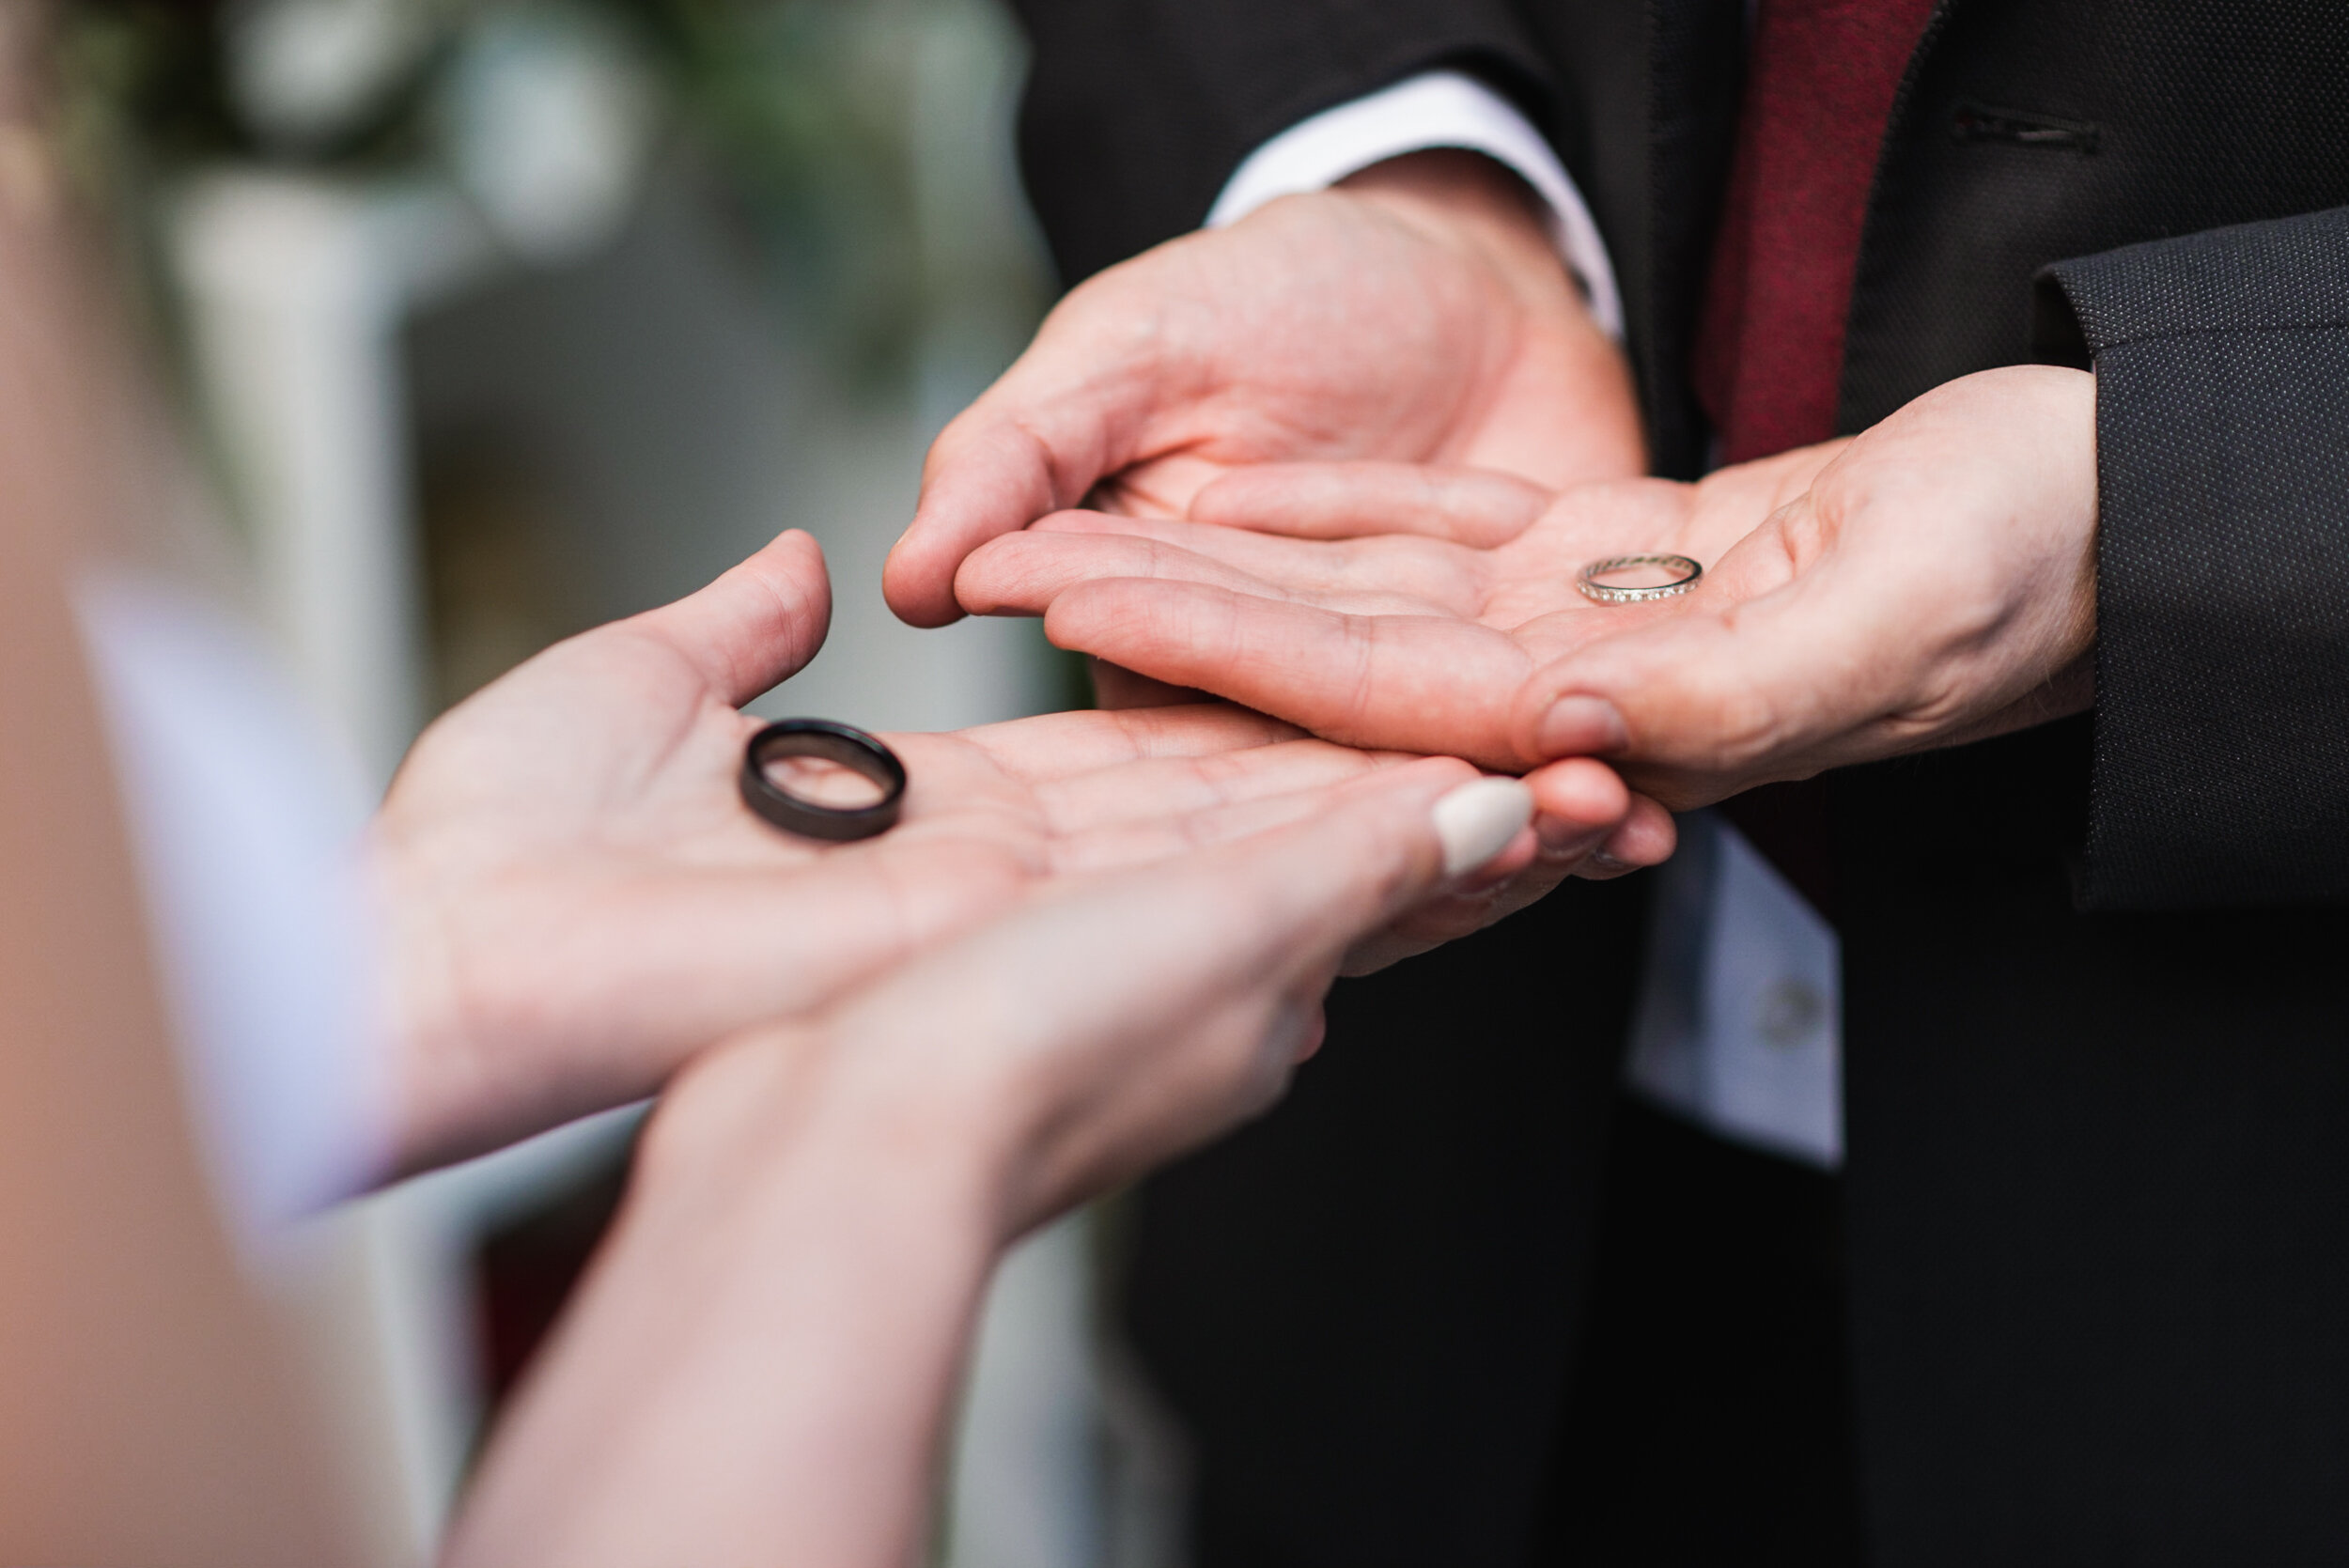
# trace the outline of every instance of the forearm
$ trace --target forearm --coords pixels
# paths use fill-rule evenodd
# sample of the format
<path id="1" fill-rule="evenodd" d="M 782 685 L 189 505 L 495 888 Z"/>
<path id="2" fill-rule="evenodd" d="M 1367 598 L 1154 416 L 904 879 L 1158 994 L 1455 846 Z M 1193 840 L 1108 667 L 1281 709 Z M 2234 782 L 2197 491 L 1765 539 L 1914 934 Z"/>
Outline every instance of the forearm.
<path id="1" fill-rule="evenodd" d="M 933 1119 L 846 1083 L 811 1036 L 704 1063 L 653 1125 L 618 1231 L 595 1265 L 582 1298 L 497 1436 L 448 1552 L 454 1565 L 786 1563 L 894 1568 L 917 1559 L 936 1454 L 975 1307 L 995 1250 L 989 1181 L 969 1138 L 941 1134 Z"/>
<path id="2" fill-rule="evenodd" d="M 1517 846 L 1533 799 L 1520 784 L 1477 780 L 1458 762 L 1432 759 L 1386 771 L 1308 821 L 1200 851 L 1169 868 L 1081 880 L 910 965 L 816 1023 L 740 1038 L 700 1058 L 672 1086 L 646 1136 L 619 1229 L 493 1445 L 449 1555 L 460 1566 L 784 1563 L 813 1568 L 903 1568 L 917 1553 L 940 1437 L 984 1280 L 1006 1238 L 1264 1109 L 1311 1044 L 1336 950 Z"/>

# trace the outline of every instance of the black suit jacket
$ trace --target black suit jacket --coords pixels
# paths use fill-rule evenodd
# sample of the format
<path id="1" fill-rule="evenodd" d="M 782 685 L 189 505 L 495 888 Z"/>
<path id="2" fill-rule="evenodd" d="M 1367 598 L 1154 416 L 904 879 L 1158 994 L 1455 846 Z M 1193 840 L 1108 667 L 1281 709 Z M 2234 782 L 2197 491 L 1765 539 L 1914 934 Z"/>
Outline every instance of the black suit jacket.
<path id="1" fill-rule="evenodd" d="M 2349 6 L 2321 0 L 1943 0 L 1908 70 L 1882 147 L 1850 314 L 1840 423 L 1858 430 L 1954 375 L 2039 358 L 2094 364 L 2099 392 L 2098 704 L 2092 718 L 1834 777 L 1844 963 L 1847 1264 L 1859 1457 L 1872 1560 L 1882 1564 L 2324 1562 L 2349 1557 Z M 1593 1168 L 1631 953 L 1626 890 L 1573 889 L 1488 937 L 1340 995 L 1330 1047 L 1289 1109 L 1169 1178 L 1148 1201 L 1135 1313 L 1147 1331 L 1219 1354 L 1246 1375 L 1191 1381 L 1187 1412 L 1225 1433 L 1206 1504 L 1249 1512 L 1273 1561 L 1504 1563 L 1521 1560 L 1540 1446 L 1582 1292 Z M 1435 66 L 1470 70 L 1514 98 L 1548 132 L 1592 205 L 1622 276 L 1632 355 L 1660 472 L 1691 474 L 1705 442 L 1686 365 L 1736 111 L 1742 0 L 1021 0 L 1036 57 L 1020 133 L 1032 196 L 1071 279 L 1195 225 L 1240 157 L 1303 116 Z M 1151 1291 L 1183 1301 L 1183 1322 L 1151 1321 Z"/>

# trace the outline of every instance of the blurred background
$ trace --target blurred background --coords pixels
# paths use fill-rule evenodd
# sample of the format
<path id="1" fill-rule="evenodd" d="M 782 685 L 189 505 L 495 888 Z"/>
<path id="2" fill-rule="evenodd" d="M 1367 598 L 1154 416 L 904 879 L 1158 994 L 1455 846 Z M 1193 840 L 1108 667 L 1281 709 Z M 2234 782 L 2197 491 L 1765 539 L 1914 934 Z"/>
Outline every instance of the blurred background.
<path id="1" fill-rule="evenodd" d="M 928 439 L 1019 352 L 1050 300 L 1050 283 L 1011 163 L 1011 121 L 1022 68 L 1018 33 L 992 0 L 79 0 L 64 8 L 63 88 L 70 161 L 111 221 L 137 307 L 291 665 L 379 787 L 430 716 L 557 638 L 694 588 L 789 525 L 813 531 L 831 560 L 836 605 L 832 641 L 813 667 L 756 706 L 890 728 L 947 728 L 1071 705 L 1080 678 L 1024 621 L 912 632 L 881 606 L 878 567 L 910 513 Z M 340 1410 L 386 1568 L 425 1562 L 475 1445 L 611 1216 L 637 1117 L 624 1111 L 397 1189 L 318 1220 L 287 1259 L 279 1287 Z M 936 1559 L 961 1568 L 1156 1568 L 1179 1561 L 1180 1453 L 1095 1325 L 1098 1213 L 1047 1231 L 1012 1256 L 991 1295 L 948 1482 Z"/>

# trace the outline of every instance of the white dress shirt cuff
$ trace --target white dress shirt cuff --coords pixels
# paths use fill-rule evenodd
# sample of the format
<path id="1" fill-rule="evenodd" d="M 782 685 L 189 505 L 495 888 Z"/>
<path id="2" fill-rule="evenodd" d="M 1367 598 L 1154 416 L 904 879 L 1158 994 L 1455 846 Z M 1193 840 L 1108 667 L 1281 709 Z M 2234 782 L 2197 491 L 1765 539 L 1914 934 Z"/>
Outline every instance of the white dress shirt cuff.
<path id="1" fill-rule="evenodd" d="M 1563 261 L 1579 280 L 1595 323 L 1612 338 L 1622 338 L 1624 311 L 1606 247 L 1585 201 L 1548 142 L 1515 106 L 1487 85 L 1456 70 L 1430 71 L 1311 116 L 1263 144 L 1234 172 L 1207 216 L 1206 227 L 1226 225 L 1282 195 L 1322 190 L 1375 163 L 1419 149 L 1457 148 L 1480 152 L 1512 169 L 1541 197 L 1548 210 L 1551 236 Z"/>

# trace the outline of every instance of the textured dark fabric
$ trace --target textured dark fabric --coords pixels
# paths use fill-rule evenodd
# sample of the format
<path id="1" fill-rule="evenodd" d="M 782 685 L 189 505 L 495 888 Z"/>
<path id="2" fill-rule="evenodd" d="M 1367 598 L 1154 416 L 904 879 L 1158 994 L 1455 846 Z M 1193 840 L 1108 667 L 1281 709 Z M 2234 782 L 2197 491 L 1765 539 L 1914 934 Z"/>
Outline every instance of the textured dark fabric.
<path id="1" fill-rule="evenodd" d="M 1836 807 L 1856 853 L 1843 866 L 1848 1230 L 1856 1387 L 1872 1561 L 1889 1568 L 2077 1568 L 2077 1564 L 2315 1566 L 2349 1561 L 2341 1479 L 2349 1469 L 2349 1018 L 2339 982 L 2349 921 L 2341 910 L 2079 914 L 2063 862 L 2045 849 L 2077 831 L 2013 780 L 2084 759 L 2090 726 L 2075 721 L 1961 753 L 1836 775 Z M 1963 824 L 1946 836 L 1917 832 L 1918 815 Z"/>
<path id="2" fill-rule="evenodd" d="M 1945 0 L 1927 46 L 1912 64 L 1902 108 L 1881 156 L 1847 332 L 1841 429 L 1859 431 L 1943 380 L 2029 358 L 2033 276 L 2048 263 L 2224 225 L 2304 214 L 2349 203 L 2349 7 L 2310 0 Z"/>
<path id="3" fill-rule="evenodd" d="M 2097 671 L 2100 700 L 2085 899 L 2092 907 L 2334 902 L 2349 896 L 2349 209 L 2132 247 L 2053 268 L 2097 369 L 2100 506 Z"/>
<path id="4" fill-rule="evenodd" d="M 2342 884 L 2341 637 L 2341 337 L 2261 315 L 2328 288 L 2312 253 L 2204 256 L 2192 235 L 2349 206 L 2349 7 L 2335 0 L 1943 0 L 1907 69 L 1875 171 L 1846 332 L 1839 427 L 1859 430 L 1952 376 L 2032 360 L 2034 277 L 2058 263 L 2099 336 L 2108 679 L 2094 720 L 1830 776 L 1845 983 L 1846 1254 L 1859 1471 L 1875 1565 L 2340 1563 L 2349 1405 L 2349 1020 L 2331 955 L 2349 949 Z M 1571 949 L 1515 963 L 1507 926 L 1439 962 L 1408 964 L 1341 1012 L 1302 1096 L 1149 1194 L 1137 1241 L 1144 1349 L 1191 1421 L 1205 1464 L 1200 1565 L 1488 1562 L 1532 1515 L 1515 1490 L 1540 1468 L 1523 1401 L 1488 1402 L 1515 1365 L 1530 1398 L 1555 1398 L 1583 1311 L 1595 1127 L 1500 1074 L 1474 1089 L 1451 1062 L 1550 1045 L 1563 1019 L 1621 1003 L 1596 970 L 1588 993 L 1552 986 Z M 1690 347 L 1739 99 L 1742 0 L 1068 0 L 1023 8 L 1039 37 L 1023 156 L 1042 219 L 1072 277 L 1189 226 L 1256 140 L 1438 60 L 1464 65 L 1513 94 L 1557 140 L 1617 263 L 1657 471 L 1693 473 L 1707 438 L 1688 386 Z M 2222 623 L 2168 574 L 2245 538 L 2272 554 L 2219 591 L 2239 618 Z M 1428 1026 L 1464 993 L 1536 1032 L 1514 1045 Z M 1552 1245 L 1531 1312 L 1495 1296 L 1531 1266 L 1481 1250 Z M 2265 681 L 2299 694 L 2290 722 L 2261 734 Z M 1428 1138 L 1407 1134 L 1415 1094 L 1443 1111 Z M 2158 319 L 2243 323 L 2168 334 L 2133 329 Z M 1249 1345 L 1265 1320 L 1281 1325 L 1277 1358 Z M 2289 913 L 2232 908 L 2263 897 L 2303 900 Z M 2167 262 L 2107 255 L 2156 241 Z M 1500 1219 L 1435 1222 L 1482 1202 Z M 1463 1095 L 1519 1096 L 1472 1113 Z"/>
<path id="5" fill-rule="evenodd" d="M 1305 0 L 1224 11 L 1182 0 L 1012 0 L 1034 43 L 1034 58 L 1018 129 L 1022 166 L 1062 275 L 1071 282 L 1201 224 L 1227 178 L 1247 154 L 1280 132 L 1320 111 L 1429 69 L 1451 67 L 1470 70 L 1517 98 L 1539 122 L 1556 124 L 1557 83 L 1506 0 Z"/>
<path id="6" fill-rule="evenodd" d="M 1329 1041 L 1273 1115 L 1152 1180 L 1137 1197 L 1138 1250 L 1126 1275 L 1124 1321 L 1159 1389 L 1191 1436 L 1196 1456 L 1193 1561 L 1223 1568 L 1517 1568 L 1542 1498 L 1542 1468 L 1566 1374 L 1618 1066 L 1643 897 L 1637 882 L 1575 886 L 1488 933 L 1375 976 L 1341 983 L 1330 999 Z"/>
<path id="7" fill-rule="evenodd" d="M 1836 835 L 1829 801 L 1829 781 L 1824 776 L 1755 787 L 1721 803 L 1718 809 L 1825 920 L 1831 924 L 1839 918 L 1836 893 Z"/>
<path id="8" fill-rule="evenodd" d="M 1673 1117 L 1627 1099 L 1618 1110 L 1610 1144 L 1590 1304 L 1530 1568 L 1850 1568 L 1862 1560 L 1845 1349 L 1841 1182 L 1825 1172 L 1726 1143 Z"/>

